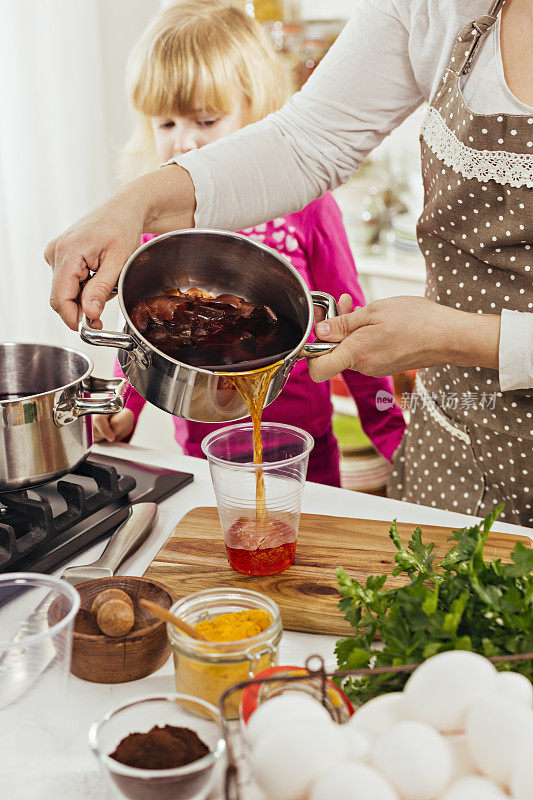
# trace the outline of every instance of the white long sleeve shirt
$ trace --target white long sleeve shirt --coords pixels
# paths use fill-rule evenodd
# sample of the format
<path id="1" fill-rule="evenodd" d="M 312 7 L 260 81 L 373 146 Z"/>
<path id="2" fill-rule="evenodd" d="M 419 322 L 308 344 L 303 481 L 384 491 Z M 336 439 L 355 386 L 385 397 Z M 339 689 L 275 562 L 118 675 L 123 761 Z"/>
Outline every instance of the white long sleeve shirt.
<path id="1" fill-rule="evenodd" d="M 195 226 L 238 230 L 302 208 L 319 195 L 347 180 L 374 147 L 420 105 L 431 97 L 447 64 L 457 34 L 463 25 L 487 12 L 490 0 L 354 0 L 354 16 L 308 82 L 281 110 L 227 138 L 175 159 L 191 174 L 196 194 Z M 500 21 L 486 35 L 463 87 L 465 102 L 478 114 L 503 113 L 533 115 L 533 110 L 513 95 L 505 81 L 500 48 Z M 502 312 L 500 344 L 500 386 L 502 391 L 533 387 L 533 313 Z"/>

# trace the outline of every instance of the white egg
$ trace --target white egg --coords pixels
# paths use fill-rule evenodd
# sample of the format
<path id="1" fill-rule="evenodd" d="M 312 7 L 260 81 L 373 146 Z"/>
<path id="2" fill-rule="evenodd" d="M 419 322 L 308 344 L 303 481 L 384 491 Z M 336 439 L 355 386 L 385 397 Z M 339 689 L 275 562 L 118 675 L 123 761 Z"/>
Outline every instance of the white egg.
<path id="1" fill-rule="evenodd" d="M 531 681 L 525 676 L 521 674 L 513 672 L 502 672 L 497 674 L 496 683 L 497 691 L 501 694 L 524 705 L 529 708 L 533 708 L 533 687 Z"/>
<path id="2" fill-rule="evenodd" d="M 466 731 L 469 747 L 474 761 L 479 771 L 503 785 L 507 784 L 511 771 L 524 754 L 533 750 L 533 712 L 522 705 L 499 695 L 493 695 L 474 700 L 468 711 L 466 721 Z"/>
<path id="3" fill-rule="evenodd" d="M 509 800 L 509 797 L 495 784 L 483 776 L 472 776 L 464 777 L 454 782 L 441 797 L 440 800 Z"/>
<path id="4" fill-rule="evenodd" d="M 347 739 L 349 747 L 349 756 L 351 760 L 360 761 L 365 761 L 369 757 L 370 751 L 370 741 L 367 735 L 353 725 L 345 724 L 340 727 L 343 733 Z"/>
<path id="5" fill-rule="evenodd" d="M 444 737 L 433 728 L 423 723 L 414 721 L 399 722 L 380 737 L 374 747 L 371 756 L 371 762 L 390 782 L 404 800 L 434 800 L 447 786 L 453 777 L 453 760 L 451 750 Z"/>
<path id="6" fill-rule="evenodd" d="M 264 736 L 270 732 L 284 726 L 287 721 L 296 718 L 300 720 L 317 720 L 332 721 L 329 713 L 320 702 L 304 692 L 292 691 L 281 694 L 260 704 L 251 716 L 246 727 L 246 735 L 249 743 L 252 747 Z"/>
<path id="7" fill-rule="evenodd" d="M 399 692 L 383 694 L 372 699 L 360 707 L 350 719 L 347 724 L 354 726 L 372 739 L 380 735 L 390 728 L 393 724 L 406 719 L 404 698 L 403 693 Z"/>
<path id="8" fill-rule="evenodd" d="M 428 723 L 442 732 L 460 732 L 464 729 L 465 715 L 469 704 L 477 697 L 492 692 L 498 674 L 493 664 L 480 655 L 467 651 L 448 651 L 437 655 L 422 663 L 409 678 L 404 689 L 406 709 L 409 717 Z"/>
<path id="9" fill-rule="evenodd" d="M 250 752 L 250 763 L 255 780 L 271 800 L 300 800 L 308 791 L 313 781 L 329 767 L 349 758 L 349 750 L 348 741 L 337 724 L 313 719 L 303 720 L 292 719 L 260 739 Z"/>
<path id="10" fill-rule="evenodd" d="M 530 752 L 520 759 L 510 774 L 509 787 L 514 800 L 533 800 L 533 758 Z"/>
<path id="11" fill-rule="evenodd" d="M 454 780 L 464 776 L 476 773 L 477 769 L 470 750 L 467 739 L 466 734 L 463 733 L 459 734 L 451 734 L 444 736 L 450 748 L 453 760 L 453 774 Z"/>
<path id="12" fill-rule="evenodd" d="M 342 763 L 330 768 L 319 777 L 313 785 L 308 800 L 340 800 L 344 798 L 351 800 L 399 800 L 398 795 L 389 783 L 374 769 L 364 764 Z"/>

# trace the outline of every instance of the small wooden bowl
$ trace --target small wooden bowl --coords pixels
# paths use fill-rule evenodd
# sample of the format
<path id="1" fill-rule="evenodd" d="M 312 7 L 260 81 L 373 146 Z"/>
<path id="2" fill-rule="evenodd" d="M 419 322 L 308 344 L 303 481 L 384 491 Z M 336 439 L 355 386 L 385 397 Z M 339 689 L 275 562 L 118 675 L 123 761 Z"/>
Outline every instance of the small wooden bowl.
<path id="1" fill-rule="evenodd" d="M 166 630 L 166 623 L 159 621 L 139 607 L 138 600 L 143 597 L 169 610 L 174 600 L 168 588 L 159 582 L 137 577 L 117 576 L 87 581 L 76 586 L 82 602 L 74 626 L 71 672 L 78 677 L 88 681 L 107 684 L 118 683 L 140 679 L 154 672 L 166 662 L 171 652 Z M 134 603 L 135 619 L 134 627 L 127 635 L 114 638 L 106 636 L 99 630 L 94 617 L 90 612 L 94 598 L 102 591 L 110 588 L 118 588 L 129 594 Z M 49 619 L 51 624 L 60 620 L 63 616 L 61 607 L 56 601 L 49 609 Z"/>

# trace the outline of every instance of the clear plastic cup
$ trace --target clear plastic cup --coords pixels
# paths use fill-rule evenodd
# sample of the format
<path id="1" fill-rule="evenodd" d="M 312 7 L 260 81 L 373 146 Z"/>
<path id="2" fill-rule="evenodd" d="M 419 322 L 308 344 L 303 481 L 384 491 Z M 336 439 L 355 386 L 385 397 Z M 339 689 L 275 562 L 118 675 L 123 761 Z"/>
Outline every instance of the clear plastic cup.
<path id="1" fill-rule="evenodd" d="M 303 430 L 284 424 L 266 423 L 261 426 L 263 449 L 263 459 L 260 465 L 253 463 L 253 427 L 250 422 L 222 428 L 208 435 L 202 442 L 202 449 L 208 459 L 229 563 L 235 571 L 249 575 L 278 574 L 293 565 L 309 454 L 314 444 L 312 436 Z M 264 481 L 265 499 L 263 509 L 256 502 L 257 485 L 260 480 Z"/>
<path id="2" fill-rule="evenodd" d="M 72 715 L 69 711 L 67 686 L 69 677 L 74 620 L 80 604 L 79 594 L 70 584 L 52 577 L 29 573 L 8 573 L 0 578 L 0 774 L 18 776 L 60 753 L 70 740 Z M 53 624 L 49 621 L 49 612 L 53 603 L 60 607 L 59 621 Z"/>

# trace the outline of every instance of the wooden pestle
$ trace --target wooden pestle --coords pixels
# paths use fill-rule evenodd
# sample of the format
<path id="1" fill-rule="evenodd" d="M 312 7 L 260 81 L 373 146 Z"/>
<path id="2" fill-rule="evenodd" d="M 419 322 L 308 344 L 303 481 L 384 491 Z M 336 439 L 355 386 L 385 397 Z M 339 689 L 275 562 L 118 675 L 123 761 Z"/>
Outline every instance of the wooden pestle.
<path id="1" fill-rule="evenodd" d="M 134 614 L 133 602 L 130 596 L 121 590 L 112 588 L 103 591 L 98 594 L 92 603 L 91 612 L 95 616 L 99 628 L 106 636 L 115 637 L 125 636 L 133 627 L 135 619 Z"/>
<path id="2" fill-rule="evenodd" d="M 177 629 L 194 639 L 205 641 L 209 641 L 207 638 L 193 627 L 167 610 L 147 599 L 141 599 L 137 602 L 143 609 L 162 620 L 174 625 Z"/>

